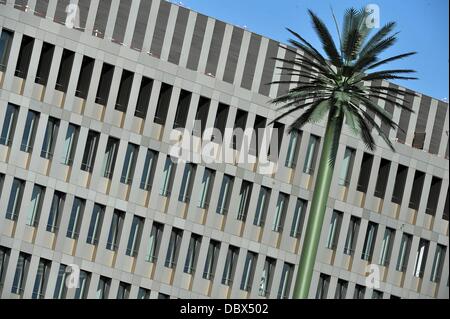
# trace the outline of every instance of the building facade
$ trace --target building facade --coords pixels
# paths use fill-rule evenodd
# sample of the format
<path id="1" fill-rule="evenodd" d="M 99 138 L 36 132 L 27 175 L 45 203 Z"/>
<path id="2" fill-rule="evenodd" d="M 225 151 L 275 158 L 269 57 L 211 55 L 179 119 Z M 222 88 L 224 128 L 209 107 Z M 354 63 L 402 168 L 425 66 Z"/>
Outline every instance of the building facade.
<path id="1" fill-rule="evenodd" d="M 284 65 L 271 57 L 293 57 L 281 43 L 162 0 L 59 0 L 2 0 L 0 6 L 0 298 L 291 298 L 314 185 L 324 129 L 323 123 L 307 124 L 301 131 L 289 133 L 287 129 L 294 116 L 268 126 L 279 130 L 277 155 L 268 157 L 278 168 L 270 174 L 262 173 L 259 160 L 264 151 L 258 147 L 243 151 L 242 140 L 232 139 L 233 155 L 248 151 L 257 163 L 173 162 L 168 155 L 173 144 L 170 135 L 174 128 L 185 128 L 197 143 L 204 129 L 193 126 L 195 121 L 208 128 L 263 128 L 277 115 L 269 100 L 289 90 L 289 84 L 267 85 L 270 81 L 291 79 L 277 70 Z M 412 114 L 378 100 L 400 125 L 402 131 L 384 127 L 398 152 L 392 153 L 380 138 L 376 152 L 371 152 L 344 126 L 310 293 L 310 298 L 449 298 L 448 226 L 448 171 L 448 104 L 418 93 L 405 102 L 416 111 Z M 80 279 L 77 289 L 63 283 L 74 273 Z M 382 81 L 381 85 L 399 87 L 391 83 Z"/>

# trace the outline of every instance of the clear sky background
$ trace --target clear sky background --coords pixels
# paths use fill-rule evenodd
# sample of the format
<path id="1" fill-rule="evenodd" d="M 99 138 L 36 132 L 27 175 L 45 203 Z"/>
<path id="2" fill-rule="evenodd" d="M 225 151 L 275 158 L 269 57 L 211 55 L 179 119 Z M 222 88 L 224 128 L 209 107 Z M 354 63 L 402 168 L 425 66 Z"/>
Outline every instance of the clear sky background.
<path id="1" fill-rule="evenodd" d="M 397 43 L 386 52 L 390 56 L 411 51 L 418 51 L 417 55 L 385 65 L 392 68 L 410 68 L 418 71 L 417 76 L 419 80 L 393 82 L 439 99 L 449 98 L 449 0 L 376 0 L 370 1 L 346 0 L 181 0 L 183 5 L 193 10 L 238 26 L 245 26 L 248 30 L 279 41 L 285 44 L 290 36 L 285 26 L 295 30 L 319 48 L 320 44 L 312 28 L 307 9 L 313 10 L 327 25 L 335 35 L 335 27 L 332 19 L 330 7 L 331 5 L 340 25 L 346 8 L 352 7 L 360 8 L 368 4 L 377 4 L 380 9 L 381 26 L 390 21 L 396 21 L 399 34 Z"/>

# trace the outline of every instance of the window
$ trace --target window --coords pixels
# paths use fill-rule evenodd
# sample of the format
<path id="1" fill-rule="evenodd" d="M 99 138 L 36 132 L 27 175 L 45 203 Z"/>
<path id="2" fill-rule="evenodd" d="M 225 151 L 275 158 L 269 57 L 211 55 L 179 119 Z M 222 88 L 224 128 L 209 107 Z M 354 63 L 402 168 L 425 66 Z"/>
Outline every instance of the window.
<path id="1" fill-rule="evenodd" d="M 401 272 L 405 272 L 407 268 L 410 252 L 412 241 L 412 235 L 405 233 L 403 233 L 400 246 L 399 254 L 396 267 L 396 270 Z"/>
<path id="2" fill-rule="evenodd" d="M 329 230 L 328 234 L 326 247 L 329 249 L 335 250 L 337 247 L 342 219 L 343 213 L 334 210 L 331 218 Z"/>
<path id="3" fill-rule="evenodd" d="M 217 136 L 213 136 L 213 141 L 217 141 L 218 140 L 222 143 L 225 132 L 225 128 L 229 111 L 229 106 L 225 104 L 221 103 L 219 103 L 217 113 L 215 119 L 214 125 L 214 129 L 218 130 L 218 132 L 214 132 L 214 134 L 220 133 L 221 134 L 220 138 Z"/>
<path id="4" fill-rule="evenodd" d="M 165 266 L 169 268 L 175 268 L 177 261 L 178 257 L 179 249 L 181 242 L 183 231 L 179 229 L 175 228 L 173 228 L 171 234 L 165 262 Z"/>
<path id="5" fill-rule="evenodd" d="M 195 271 L 201 243 L 202 237 L 199 235 L 193 233 L 191 236 L 189 244 L 188 250 L 184 267 L 184 272 L 188 274 L 193 274 Z"/>
<path id="6" fill-rule="evenodd" d="M 210 104 L 211 100 L 205 97 L 201 96 L 198 105 L 195 118 L 195 121 L 192 134 L 195 136 L 202 138 L 203 137 L 203 133 L 206 127 L 206 123 L 209 111 Z"/>
<path id="7" fill-rule="evenodd" d="M 6 217 L 6 218 L 11 220 L 16 221 L 19 213 L 22 200 L 23 193 L 25 182 L 22 180 L 15 178 L 14 178 L 10 195 L 7 208 Z"/>
<path id="8" fill-rule="evenodd" d="M 31 153 L 33 148 L 37 128 L 39 119 L 39 113 L 34 111 L 29 110 L 27 116 L 26 121 L 21 143 L 20 150 L 24 152 Z"/>
<path id="9" fill-rule="evenodd" d="M 316 293 L 316 299 L 326 299 L 327 297 L 328 290 L 330 281 L 330 275 L 325 274 L 321 273 L 320 275 Z"/>
<path id="10" fill-rule="evenodd" d="M 319 137 L 314 135 L 310 135 L 307 151 L 304 163 L 303 172 L 307 174 L 312 175 L 314 171 L 315 163 L 317 158 L 320 139 Z"/>
<path id="11" fill-rule="evenodd" d="M 237 150 L 241 150 L 243 138 L 243 133 L 246 127 L 246 125 L 248 114 L 247 112 L 242 110 L 238 109 L 236 115 L 234 126 L 234 132 L 233 136 L 232 145 L 233 149 Z"/>
<path id="12" fill-rule="evenodd" d="M 3 124 L 3 126 L 0 138 L 0 144 L 7 146 L 11 146 L 14 136 L 15 128 L 17 123 L 17 119 L 19 110 L 19 107 L 10 103 L 8 103 Z"/>
<path id="13" fill-rule="evenodd" d="M 92 173 L 93 168 L 95 161 L 100 134 L 97 132 L 90 130 L 88 134 L 84 152 L 81 166 L 81 170 L 91 173 Z"/>
<path id="14" fill-rule="evenodd" d="M 409 208 L 416 210 L 418 211 L 421 198 L 423 186 L 425 179 L 425 173 L 424 173 L 420 171 L 416 170 L 412 187 L 411 194 L 409 202 Z"/>
<path id="15" fill-rule="evenodd" d="M 162 293 L 158 293 L 158 298 L 156 299 L 168 299 L 166 300 L 170 299 L 170 296 L 166 294 Z"/>
<path id="16" fill-rule="evenodd" d="M 131 284 L 125 283 L 126 282 L 121 282 L 120 281 L 117 295 L 117 299 L 127 299 L 129 298 L 129 294 L 131 289 Z"/>
<path id="17" fill-rule="evenodd" d="M 90 221 L 87 238 L 87 243 L 89 244 L 96 245 L 98 242 L 100 235 L 101 227 L 105 210 L 105 206 L 95 203 L 94 206 Z"/>
<path id="18" fill-rule="evenodd" d="M 294 266 L 291 264 L 285 262 L 283 266 L 278 294 L 278 299 L 285 299 L 289 297 L 289 293 L 290 287 L 292 280 L 293 270 Z"/>
<path id="19" fill-rule="evenodd" d="M 203 273 L 203 278 L 209 280 L 213 280 L 216 269 L 218 257 L 220 249 L 220 242 L 214 240 L 210 240 L 208 248 L 207 256 Z"/>
<path id="20" fill-rule="evenodd" d="M 134 116 L 144 119 L 146 117 L 150 99 L 153 84 L 153 80 L 144 76 L 142 79 L 141 83 L 137 102 Z"/>
<path id="21" fill-rule="evenodd" d="M 344 186 L 348 186 L 350 183 L 351 176 L 353 165 L 355 153 L 355 150 L 351 148 L 347 147 L 345 150 L 344 156 L 343 160 L 341 164 L 341 168 L 339 174 L 339 185 Z"/>
<path id="22" fill-rule="evenodd" d="M 4 284 L 6 272 L 9 261 L 10 249 L 2 246 L 0 246 L 0 291 L 1 293 Z"/>
<path id="23" fill-rule="evenodd" d="M 62 213 L 64 204 L 65 196 L 65 194 L 61 192 L 57 191 L 55 191 L 53 197 L 46 229 L 48 231 L 54 233 L 57 231 L 59 224 L 60 217 Z"/>
<path id="24" fill-rule="evenodd" d="M 140 241 L 141 241 L 142 231 L 144 223 L 144 218 L 134 215 L 133 219 L 127 245 L 126 255 L 134 257 L 136 257 L 138 253 Z"/>
<path id="25" fill-rule="evenodd" d="M 81 222 L 83 215 L 86 201 L 83 199 L 78 197 L 74 197 L 74 199 L 70 216 L 69 221 L 66 237 L 73 239 L 77 239 L 78 237 L 81 225 Z"/>
<path id="26" fill-rule="evenodd" d="M 233 282 L 234 274 L 238 257 L 239 252 L 239 248 L 231 245 L 228 248 L 227 256 L 226 258 L 224 270 L 221 283 L 227 286 L 231 286 L 232 282 Z"/>
<path id="27" fill-rule="evenodd" d="M 228 212 L 229 205 L 233 184 L 234 179 L 232 176 L 224 174 L 223 178 L 221 188 L 220 190 L 218 203 L 216 212 L 219 214 L 224 215 Z"/>
<path id="28" fill-rule="evenodd" d="M 338 279 L 336 288 L 335 297 L 333 298 L 338 299 L 345 299 L 346 297 L 348 285 L 348 281 L 342 280 L 343 279 Z"/>
<path id="29" fill-rule="evenodd" d="M 130 71 L 123 69 L 118 92 L 115 108 L 117 110 L 122 112 L 126 112 L 130 95 L 133 79 L 134 73 L 130 72 Z"/>
<path id="30" fill-rule="evenodd" d="M 27 217 L 26 224 L 30 226 L 37 226 L 39 221 L 41 211 L 44 197 L 45 195 L 45 187 L 41 186 L 42 185 L 34 184 L 30 204 L 28 209 L 28 213 Z"/>
<path id="31" fill-rule="evenodd" d="M 172 187 L 175 168 L 175 164 L 172 160 L 169 154 L 166 158 L 165 164 L 163 172 L 162 186 L 160 191 L 160 195 L 167 197 L 170 196 Z"/>
<path id="32" fill-rule="evenodd" d="M 112 179 L 113 174 L 116 160 L 120 141 L 119 139 L 113 137 L 109 137 L 107 143 L 106 147 L 104 160 L 103 165 L 103 177 L 107 178 Z"/>
<path id="33" fill-rule="evenodd" d="M 113 213 L 110 228 L 107 242 L 106 249 L 114 251 L 116 251 L 119 245 L 122 230 L 125 216 L 125 212 L 115 209 Z"/>
<path id="34" fill-rule="evenodd" d="M 191 196 L 193 185 L 196 169 L 196 165 L 191 163 L 186 163 L 183 175 L 180 192 L 179 195 L 178 200 L 182 202 L 189 202 Z"/>
<path id="35" fill-rule="evenodd" d="M 11 292 L 18 295 L 23 295 L 25 285 L 31 259 L 31 255 L 28 254 L 23 252 L 20 252 L 17 264 L 14 278 Z"/>
<path id="36" fill-rule="evenodd" d="M 360 218 L 353 216 L 351 216 L 349 226 L 347 233 L 345 245 L 344 250 L 344 254 L 351 255 L 353 255 L 354 252 L 356 247 L 356 239 L 358 235 L 360 224 Z"/>
<path id="37" fill-rule="evenodd" d="M 365 293 L 365 287 L 361 285 L 356 284 L 355 287 L 353 298 L 354 299 L 364 299 Z"/>
<path id="38" fill-rule="evenodd" d="M 136 144 L 128 143 L 127 149 L 121 176 L 121 183 L 127 184 L 131 185 L 134 174 L 139 148 Z"/>
<path id="39" fill-rule="evenodd" d="M 38 65 L 37 74 L 36 73 L 35 83 L 37 83 L 45 86 L 47 83 L 50 71 L 51 64 L 53 57 L 55 46 L 52 44 L 45 42 L 44 41 L 42 48 Z"/>
<path id="40" fill-rule="evenodd" d="M 19 53 L 17 63 L 16 65 L 15 76 L 19 77 L 23 79 L 26 79 L 31 58 L 34 42 L 34 38 L 28 37 L 30 36 L 23 35 L 22 39 Z"/>
<path id="41" fill-rule="evenodd" d="M 423 150 L 425 140 L 426 136 L 426 132 L 416 132 L 418 131 L 414 132 L 414 137 L 412 143 L 412 147 Z M 426 119 L 421 119 L 422 121 L 425 120 L 426 122 Z M 422 124 L 425 125 L 425 124 L 426 123 Z"/>
<path id="42" fill-rule="evenodd" d="M 296 202 L 292 224 L 290 234 L 290 236 L 296 238 L 300 238 L 301 232 L 302 231 L 306 213 L 307 202 L 305 200 L 298 198 Z"/>
<path id="43" fill-rule="evenodd" d="M 5 176 L 4 174 L 0 173 L 0 198 L 2 193 L 3 187 Z"/>
<path id="44" fill-rule="evenodd" d="M 255 215 L 254 219 L 253 224 L 260 227 L 264 225 L 265 220 L 267 213 L 268 205 L 270 197 L 271 191 L 268 187 L 261 186 Z"/>
<path id="45" fill-rule="evenodd" d="M 286 214 L 289 198 L 289 195 L 280 192 L 279 194 L 275 212 L 274 221 L 273 220 L 272 230 L 276 232 L 281 232 L 283 228 L 284 223 L 284 219 Z"/>
<path id="46" fill-rule="evenodd" d="M 54 150 L 57 137 L 60 120 L 49 116 L 48 120 L 42 148 L 41 153 L 41 157 L 45 158 L 46 159 L 52 159 L 53 157 Z"/>
<path id="47" fill-rule="evenodd" d="M 87 272 L 83 270 L 81 270 L 79 276 L 79 281 L 78 285 L 79 285 L 76 289 L 74 299 L 86 299 L 87 297 L 88 290 L 90 281 L 90 273 Z"/>
<path id="48" fill-rule="evenodd" d="M 259 156 L 259 154 L 261 147 L 264 134 L 266 127 L 266 118 L 256 115 L 254 124 L 253 128 L 253 132 L 250 144 L 250 149 L 248 150 L 249 154 L 251 154 L 255 156 Z"/>
<path id="49" fill-rule="evenodd" d="M 175 116 L 173 128 L 185 128 L 189 109 L 192 96 L 191 92 L 185 90 L 181 90 L 178 102 L 178 104 Z"/>
<path id="50" fill-rule="evenodd" d="M 146 257 L 146 261 L 148 261 L 154 263 L 157 261 L 157 257 L 159 253 L 159 249 L 161 241 L 162 233 L 163 233 L 164 225 L 159 223 L 153 222 L 151 231 L 150 235 L 149 248 L 148 253 Z"/>
<path id="51" fill-rule="evenodd" d="M 428 198 L 425 213 L 435 216 L 437 208 L 439 199 L 440 191 L 441 191 L 442 179 L 434 176 L 433 175 L 432 179 Z"/>
<path id="52" fill-rule="evenodd" d="M 276 264 L 276 259 L 270 258 L 271 257 L 266 257 L 263 270 L 259 284 L 259 288 L 258 293 L 259 296 L 268 297 L 270 293 L 273 279 L 274 272 Z"/>
<path id="53" fill-rule="evenodd" d="M 33 290 L 32 295 L 32 299 L 42 299 L 44 298 L 50 272 L 51 262 L 52 261 L 41 258 L 40 258 L 36 276 Z"/>
<path id="54" fill-rule="evenodd" d="M 4 28 L 3 28 L 1 33 L 0 40 L 0 72 L 4 72 L 6 70 L 8 63 L 10 51 L 11 46 L 14 34 L 13 32 Z"/>
<path id="55" fill-rule="evenodd" d="M 372 155 L 368 153 L 364 153 L 361 165 L 360 172 L 357 185 L 357 190 L 366 194 L 368 186 L 372 167 L 373 161 L 373 155 Z"/>
<path id="56" fill-rule="evenodd" d="M 383 299 L 383 292 L 377 290 L 373 290 L 372 297 L 372 299 Z"/>
<path id="57" fill-rule="evenodd" d="M 106 63 L 103 63 L 99 84 L 96 95 L 95 103 L 106 106 L 108 99 L 109 94 L 113 76 L 114 72 L 114 66 Z"/>
<path id="58" fill-rule="evenodd" d="M 392 202 L 400 205 L 402 202 L 403 195 L 405 187 L 407 175 L 408 173 L 408 167 L 400 164 L 399 163 L 398 167 L 395 180 L 392 198 Z"/>
<path id="59" fill-rule="evenodd" d="M 384 234 L 382 244 L 379 264 L 383 266 L 389 266 L 392 250 L 394 240 L 395 236 L 395 230 L 387 227 Z"/>
<path id="60" fill-rule="evenodd" d="M 443 220 L 449 220 L 449 206 L 450 202 L 449 197 L 450 192 L 448 187 L 447 191 L 446 200 L 445 199 L 444 209 L 442 217 Z M 1 187 L 0 189 L 1 191 Z"/>
<path id="61" fill-rule="evenodd" d="M 80 73 L 78 78 L 77 87 L 75 92 L 75 96 L 85 99 L 87 98 L 89 88 L 94 66 L 95 61 L 92 57 L 84 56 L 82 62 Z"/>
<path id="62" fill-rule="evenodd" d="M 62 164 L 66 165 L 71 166 L 73 162 L 75 154 L 80 128 L 79 126 L 71 123 L 69 123 L 67 130 L 63 148 Z"/>
<path id="63" fill-rule="evenodd" d="M 391 162 L 385 159 L 381 159 L 380 166 L 378 172 L 378 176 L 375 188 L 375 192 L 374 194 L 375 196 L 380 198 L 384 198 L 387 184 L 388 180 Z"/>
<path id="64" fill-rule="evenodd" d="M 297 159 L 298 157 L 298 152 L 300 144 L 301 137 L 300 135 L 300 131 L 294 129 L 290 132 L 289 136 L 290 136 L 288 148 L 285 162 L 285 166 L 289 168 L 295 168 Z"/>
<path id="65" fill-rule="evenodd" d="M 75 54 L 74 52 L 66 49 L 63 50 L 62 56 L 60 65 L 56 82 L 55 89 L 63 92 L 66 93 L 67 91 L 69 81 Z"/>
<path id="66" fill-rule="evenodd" d="M 154 122 L 161 125 L 164 125 L 165 123 L 168 111 L 173 88 L 170 84 L 162 83 L 159 95 L 156 111 L 155 115 Z"/>
<path id="67" fill-rule="evenodd" d="M 252 187 L 253 183 L 244 180 L 241 185 L 241 187 L 239 195 L 239 201 L 238 214 L 237 219 L 242 221 L 246 221 L 247 213 L 251 195 Z"/>
<path id="68" fill-rule="evenodd" d="M 253 252 L 249 251 L 248 250 L 244 266 L 240 288 L 242 290 L 246 291 L 250 291 L 253 281 L 257 258 L 257 254 Z"/>
<path id="69" fill-rule="evenodd" d="M 66 270 L 67 266 L 63 264 L 60 264 L 60 267 L 59 267 L 57 280 L 53 297 L 53 299 L 65 299 L 67 294 L 66 275 L 67 275 Z"/>
<path id="70" fill-rule="evenodd" d="M 137 299 L 150 299 L 150 295 L 151 291 L 148 289 L 140 287 L 138 293 Z"/>
<path id="71" fill-rule="evenodd" d="M 371 261 L 375 244 L 376 236 L 378 225 L 372 222 L 369 222 L 367 229 L 364 245 L 361 257 L 362 259 L 367 261 Z"/>
<path id="72" fill-rule="evenodd" d="M 111 284 L 111 279 L 103 276 L 100 276 L 98 285 L 97 290 L 97 295 L 96 293 L 97 299 L 107 299 L 108 297 Z"/>
<path id="73" fill-rule="evenodd" d="M 281 123 L 277 122 L 274 122 L 271 134 L 270 142 L 268 152 L 268 159 L 274 162 L 278 162 L 279 153 L 280 151 L 283 137 L 285 125 Z M 273 147 L 277 147 L 274 150 Z"/>
<path id="74" fill-rule="evenodd" d="M 200 198 L 199 207 L 204 209 L 208 208 L 211 194 L 212 187 L 211 186 L 214 180 L 214 176 L 215 172 L 210 169 L 206 168 L 203 175 L 201 183 L 201 187 Z"/>
<path id="75" fill-rule="evenodd" d="M 149 149 L 147 149 L 147 153 L 146 156 L 142 175 L 140 184 L 140 188 L 144 190 L 149 191 L 151 188 L 153 181 L 154 173 L 156 165 L 158 154 L 157 152 Z"/>
<path id="76" fill-rule="evenodd" d="M 424 271 L 425 269 L 429 246 L 429 241 L 421 238 L 419 242 L 419 246 L 416 255 L 414 272 L 414 276 L 416 277 L 423 278 Z"/>
<path id="77" fill-rule="evenodd" d="M 442 245 L 438 244 L 437 245 L 432 267 L 430 281 L 435 282 L 440 282 L 443 268 L 446 251 L 446 247 Z"/>

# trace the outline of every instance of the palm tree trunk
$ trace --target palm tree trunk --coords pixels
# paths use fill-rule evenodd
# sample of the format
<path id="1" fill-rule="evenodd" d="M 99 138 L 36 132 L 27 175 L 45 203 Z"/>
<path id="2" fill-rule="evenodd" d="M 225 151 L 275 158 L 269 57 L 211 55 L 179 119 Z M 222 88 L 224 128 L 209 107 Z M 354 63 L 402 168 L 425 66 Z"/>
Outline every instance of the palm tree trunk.
<path id="1" fill-rule="evenodd" d="M 339 139 L 343 122 L 343 115 L 334 115 L 330 112 L 328 119 L 325 135 L 323 141 L 323 146 L 315 185 L 314 192 L 301 254 L 299 268 L 297 274 L 293 295 L 293 299 L 303 299 L 308 298 L 314 266 L 316 258 L 321 232 L 333 174 L 335 161 L 329 160 L 336 157 Z"/>

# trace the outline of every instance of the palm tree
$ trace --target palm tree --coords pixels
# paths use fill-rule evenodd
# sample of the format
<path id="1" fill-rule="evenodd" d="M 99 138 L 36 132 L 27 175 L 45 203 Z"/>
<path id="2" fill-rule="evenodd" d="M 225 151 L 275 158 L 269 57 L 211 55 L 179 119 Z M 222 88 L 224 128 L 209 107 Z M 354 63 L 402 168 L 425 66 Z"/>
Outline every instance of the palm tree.
<path id="1" fill-rule="evenodd" d="M 375 150 L 376 144 L 372 134 L 372 129 L 376 130 L 392 151 L 395 151 L 391 142 L 374 119 L 374 115 L 391 128 L 399 128 L 390 114 L 374 102 L 378 99 L 390 103 L 412 112 L 410 108 L 403 103 L 407 92 L 395 88 L 382 86 L 375 81 L 397 79 L 416 79 L 415 77 L 405 76 L 416 71 L 407 69 L 373 70 L 383 65 L 412 55 L 417 52 L 410 52 L 382 59 L 378 56 L 395 43 L 397 33 L 393 33 L 395 22 L 391 22 L 380 28 L 373 36 L 369 37 L 371 30 L 366 23 L 368 15 L 364 9 L 360 10 L 352 8 L 345 11 L 342 30 L 340 30 L 333 14 L 339 40 L 337 47 L 326 25 L 310 10 L 308 11 L 315 31 L 319 38 L 326 56 L 323 55 L 298 33 L 287 29 L 295 38 L 288 42 L 304 54 L 298 54 L 296 50 L 285 48 L 296 55 L 291 59 L 274 58 L 289 66 L 280 67 L 281 71 L 292 76 L 297 76 L 300 80 L 276 81 L 271 83 L 286 83 L 296 85 L 286 93 L 272 100 L 273 104 L 283 104 L 277 109 L 283 112 L 271 122 L 276 121 L 298 111 L 302 111 L 289 127 L 290 131 L 298 129 L 308 122 L 319 122 L 328 113 L 322 152 L 303 245 L 293 296 L 295 298 L 307 298 L 309 291 L 318 246 L 338 148 L 340 135 L 344 120 L 353 133 L 361 138 L 368 149 Z"/>

